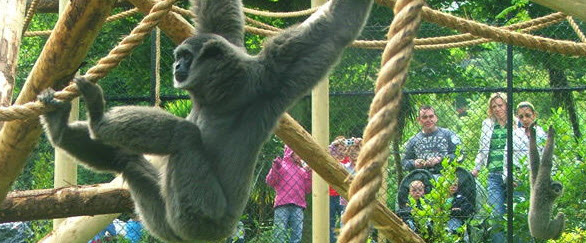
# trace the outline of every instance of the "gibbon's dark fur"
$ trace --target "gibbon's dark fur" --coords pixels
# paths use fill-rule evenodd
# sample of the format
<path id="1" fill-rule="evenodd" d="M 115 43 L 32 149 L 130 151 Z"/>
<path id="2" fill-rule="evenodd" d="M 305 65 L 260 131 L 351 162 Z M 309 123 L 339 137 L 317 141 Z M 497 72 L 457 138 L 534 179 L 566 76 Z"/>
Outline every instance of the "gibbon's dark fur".
<path id="1" fill-rule="evenodd" d="M 116 107 L 106 112 L 101 88 L 83 79 L 75 81 L 86 103 L 89 121 L 67 124 L 70 104 L 53 99 L 53 91 L 47 90 L 38 98 L 43 102 L 55 105 L 58 109 L 42 116 L 42 121 L 52 144 L 65 150 L 88 166 L 97 170 L 120 173 L 128 183 L 138 213 L 149 231 L 161 240 L 175 242 L 201 240 L 218 240 L 229 236 L 233 231 L 248 201 L 256 160 L 261 147 L 272 132 L 278 120 L 286 109 L 326 76 L 339 59 L 343 51 L 359 34 L 365 23 L 373 0 L 331 0 L 301 24 L 287 29 L 265 43 L 262 51 L 257 55 L 248 55 L 244 48 L 244 19 L 241 0 L 194 0 L 193 6 L 196 34 L 175 48 L 174 87 L 188 91 L 194 107 L 185 120 L 157 108 L 132 106 Z M 144 158 L 142 154 L 154 154 L 164 161 L 161 172 Z"/>
<path id="2" fill-rule="evenodd" d="M 530 197 L 530 205 L 528 217 L 529 228 L 532 236 L 538 239 L 556 239 L 560 237 L 562 233 L 565 224 L 564 219 L 564 214 L 559 212 L 555 218 L 551 219 L 552 213 L 552 209 L 555 199 L 561 195 L 563 190 L 563 185 L 557 181 L 552 181 L 551 175 L 555 132 L 552 126 L 549 127 L 548 136 L 541 160 L 538 151 L 536 141 L 536 132 L 532 125 L 531 129 L 530 148 L 530 168 L 531 172 L 530 179 L 531 192 Z"/>

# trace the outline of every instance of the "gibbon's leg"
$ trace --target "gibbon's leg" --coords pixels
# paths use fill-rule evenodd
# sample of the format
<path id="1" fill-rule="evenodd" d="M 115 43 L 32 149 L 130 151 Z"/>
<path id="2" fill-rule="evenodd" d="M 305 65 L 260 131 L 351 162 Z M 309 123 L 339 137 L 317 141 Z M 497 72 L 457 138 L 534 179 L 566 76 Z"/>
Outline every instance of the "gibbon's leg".
<path id="1" fill-rule="evenodd" d="M 104 101 L 102 91 L 100 87 L 84 79 L 76 79 L 75 81 L 80 91 L 84 97 L 89 115 L 90 132 L 90 136 L 95 139 L 107 144 L 127 149 L 133 152 L 138 153 L 166 155 L 192 149 L 196 146 L 202 145 L 189 142 L 193 141 L 198 141 L 201 135 L 198 127 L 194 124 L 184 119 L 175 116 L 159 108 L 135 106 L 129 106 L 115 107 L 104 114 Z M 197 136 L 196 140 L 190 139 Z"/>
<path id="2" fill-rule="evenodd" d="M 65 102 L 54 99 L 55 90 L 47 89 L 38 96 L 39 101 L 46 104 L 55 106 L 56 109 L 40 116 L 41 120 L 47 135 L 53 146 L 63 149 L 69 154 L 82 162 L 86 165 L 100 171 L 121 172 L 125 166 L 127 161 L 123 159 L 125 152 L 120 151 L 120 149 L 101 143 L 90 138 L 88 126 L 87 122 L 76 122 L 68 124 L 69 115 L 71 108 L 70 102 Z"/>
<path id="3" fill-rule="evenodd" d="M 166 203 L 162 195 L 161 188 L 159 184 L 159 171 L 140 154 L 134 161 L 128 164 L 122 175 L 129 186 L 130 191 L 135 205 L 135 209 L 138 213 L 145 224 L 146 228 L 157 237 L 166 241 L 174 242 L 183 241 L 175 232 L 167 222 L 167 217 L 165 207 Z"/>
<path id="4" fill-rule="evenodd" d="M 227 207 L 227 199 L 224 191 L 219 181 L 219 177 L 213 169 L 209 159 L 201 150 L 201 146 L 184 152 L 171 155 L 167 164 L 166 173 L 163 174 L 163 195 L 167 201 L 167 219 L 175 231 L 184 239 L 190 239 L 217 240 L 217 236 L 229 236 L 233 229 L 240 215 L 226 215 Z M 230 220 L 230 217 L 235 217 L 237 220 Z M 237 187 L 240 185 L 227 185 Z"/>

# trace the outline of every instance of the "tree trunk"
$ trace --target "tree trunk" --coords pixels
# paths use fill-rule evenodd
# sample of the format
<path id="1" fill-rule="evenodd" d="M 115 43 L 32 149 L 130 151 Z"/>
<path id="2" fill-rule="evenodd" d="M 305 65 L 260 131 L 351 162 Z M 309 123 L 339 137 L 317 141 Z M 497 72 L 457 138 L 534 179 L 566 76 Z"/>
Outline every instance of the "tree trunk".
<path id="1" fill-rule="evenodd" d="M 18 105 L 33 101 L 40 92 L 58 82 L 68 82 L 77 70 L 88 51 L 103 23 L 113 7 L 115 0 L 77 0 L 71 2 L 57 22 L 52 34 L 47 41 L 42 52 L 30 73 L 24 86 L 15 103 Z M 20 173 L 28 156 L 35 146 L 42 131 L 38 117 L 28 119 L 6 122 L 0 134 L 0 202 L 4 199 L 12 183 Z"/>
<path id="2" fill-rule="evenodd" d="M 576 141 L 580 141 L 581 137 L 581 132 L 575 105 L 573 94 L 571 91 L 553 91 L 553 104 L 560 104 L 561 102 L 561 107 L 568 112 L 571 125 L 572 125 L 573 130 Z M 555 88 L 568 87 L 568 81 L 566 76 L 563 71 L 557 68 L 553 67 L 547 67 L 549 75 L 550 87 Z"/>
<path id="3" fill-rule="evenodd" d="M 15 80 L 18 57 L 19 47 L 20 46 L 25 14 L 25 0 L 0 0 L 0 6 L 3 6 L 4 11 L 0 9 L 0 33 L 3 33 L 0 37 L 0 107 L 7 107 L 11 105 L 13 89 Z M 0 130 L 5 122 L 0 121 Z"/>
<path id="4" fill-rule="evenodd" d="M 46 189 L 26 191 L 10 192 L 5 200 L 0 206 L 0 223 L 18 221 L 28 221 L 33 220 L 62 218 L 74 216 L 132 212 L 134 207 L 128 190 L 119 188 L 106 187 L 102 185 L 88 185 L 90 186 L 67 187 L 52 189 Z"/>

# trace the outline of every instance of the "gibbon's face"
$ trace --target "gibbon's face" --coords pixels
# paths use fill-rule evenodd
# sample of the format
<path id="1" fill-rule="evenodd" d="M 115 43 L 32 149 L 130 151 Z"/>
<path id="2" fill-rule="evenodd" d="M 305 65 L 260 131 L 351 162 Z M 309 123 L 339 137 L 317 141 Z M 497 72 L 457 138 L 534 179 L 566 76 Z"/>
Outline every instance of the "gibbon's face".
<path id="1" fill-rule="evenodd" d="M 188 38 L 174 50 L 175 61 L 173 66 L 174 80 L 174 88 L 189 90 L 201 89 L 201 86 L 207 81 L 204 79 L 213 77 L 208 73 L 215 72 L 216 60 L 213 56 L 221 52 L 218 48 L 214 48 L 218 45 L 208 45 L 209 43 L 217 41 L 221 42 L 223 38 L 212 34 L 200 34 L 200 35 Z"/>
<path id="2" fill-rule="evenodd" d="M 522 107 L 518 109 L 517 113 L 518 117 L 522 124 L 524 128 L 527 128 L 535 121 L 536 115 L 533 110 L 529 107 Z"/>

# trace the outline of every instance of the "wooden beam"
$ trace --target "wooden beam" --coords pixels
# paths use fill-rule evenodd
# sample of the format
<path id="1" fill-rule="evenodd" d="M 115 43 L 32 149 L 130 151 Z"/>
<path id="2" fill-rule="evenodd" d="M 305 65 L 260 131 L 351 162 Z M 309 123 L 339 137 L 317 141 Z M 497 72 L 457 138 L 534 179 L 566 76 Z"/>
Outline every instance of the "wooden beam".
<path id="1" fill-rule="evenodd" d="M 108 187 L 103 185 L 88 185 L 82 186 L 64 187 L 60 188 L 10 192 L 2 204 L 0 204 L 0 223 L 18 221 L 25 221 L 45 219 L 52 219 L 86 215 L 93 215 L 117 213 L 132 212 L 134 207 L 129 191 L 125 189 Z"/>
<path id="2" fill-rule="evenodd" d="M 0 107 L 7 107 L 11 105 L 15 79 L 18 56 L 25 16 L 25 0 L 0 0 L 0 6 L 4 6 L 0 10 L 0 33 L 3 33 L 0 37 Z M 0 130 L 4 123 L 0 121 Z"/>
<path id="3" fill-rule="evenodd" d="M 558 0 L 554 1 L 548 0 L 532 0 L 532 1 L 541 5 L 567 14 L 579 18 L 583 21 L 586 21 L 586 0 Z"/>
<path id="4" fill-rule="evenodd" d="M 47 41 L 44 48 L 32 69 L 21 92 L 16 100 L 15 104 L 20 105 L 35 100 L 37 95 L 43 90 L 59 82 L 68 82 L 85 58 L 90 47 L 114 4 L 115 0 L 77 0 L 71 2 L 57 22 L 53 32 Z M 20 173 L 28 156 L 35 146 L 42 131 L 38 117 L 29 119 L 6 122 L 0 133 L 0 202 L 4 199 L 12 183 Z"/>
<path id="5" fill-rule="evenodd" d="M 305 162 L 337 191 L 342 196 L 347 199 L 350 182 L 345 179 L 350 175 L 339 162 L 331 156 L 325 148 L 319 145 L 311 135 L 298 123 L 290 115 L 286 114 L 280 120 L 275 133 L 278 136 L 302 158 Z M 386 203 L 379 201 L 374 209 L 371 220 L 375 226 L 386 238 L 391 239 L 396 242 L 423 242 L 423 240 L 416 234 L 398 217 L 386 207 Z"/>

